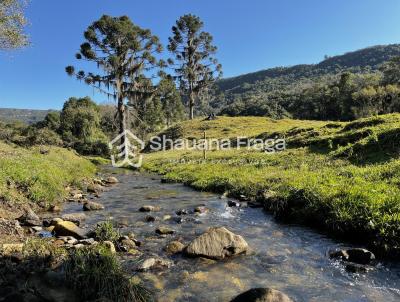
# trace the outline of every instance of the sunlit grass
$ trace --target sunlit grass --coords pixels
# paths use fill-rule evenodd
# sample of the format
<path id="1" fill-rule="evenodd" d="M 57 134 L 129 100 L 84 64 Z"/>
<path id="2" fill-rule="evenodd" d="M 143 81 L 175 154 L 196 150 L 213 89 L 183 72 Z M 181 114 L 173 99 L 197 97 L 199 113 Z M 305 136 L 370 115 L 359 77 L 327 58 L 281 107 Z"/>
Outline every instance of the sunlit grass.
<path id="1" fill-rule="evenodd" d="M 0 142 L 0 197 L 12 201 L 24 201 L 28 199 L 35 202 L 42 201 L 51 204 L 64 198 L 66 193 L 65 188 L 68 185 L 72 185 L 81 186 L 83 180 L 93 175 L 96 169 L 94 164 L 72 151 L 56 147 L 35 147 L 28 149 L 13 146 Z"/>
<path id="2" fill-rule="evenodd" d="M 257 129 L 250 127 L 249 137 L 267 137 L 272 134 L 286 137 L 288 144 L 288 150 L 270 155 L 256 150 L 235 149 L 224 151 L 209 151 L 204 161 L 202 151 L 169 151 L 145 154 L 145 169 L 164 174 L 166 178 L 188 184 L 200 190 L 227 192 L 234 197 L 243 194 L 256 199 L 261 199 L 265 207 L 282 219 L 316 225 L 336 234 L 345 235 L 390 252 L 400 249 L 400 178 L 399 141 L 397 137 L 400 132 L 400 114 L 392 114 L 348 123 L 304 122 L 299 125 L 297 121 L 284 120 L 273 122 L 277 125 L 268 129 L 261 127 Z M 263 119 L 247 117 L 246 120 L 220 118 L 214 122 L 219 124 L 208 130 L 213 137 L 224 137 L 220 131 L 228 124 L 233 133 L 240 133 L 253 118 L 257 124 Z M 201 121 L 183 123 L 184 132 L 200 133 Z M 273 191 L 273 198 L 262 198 L 262 192 Z"/>

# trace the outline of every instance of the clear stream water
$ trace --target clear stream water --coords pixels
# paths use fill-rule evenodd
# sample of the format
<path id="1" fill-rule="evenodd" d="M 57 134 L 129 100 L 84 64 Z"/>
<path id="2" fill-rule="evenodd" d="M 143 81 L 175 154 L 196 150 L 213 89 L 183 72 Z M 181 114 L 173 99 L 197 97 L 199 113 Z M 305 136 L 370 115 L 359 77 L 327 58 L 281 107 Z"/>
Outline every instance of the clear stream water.
<path id="1" fill-rule="evenodd" d="M 260 209 L 248 208 L 237 209 L 226 207 L 227 199 L 222 199 L 216 194 L 199 192 L 180 184 L 164 184 L 160 182 L 160 177 L 147 174 L 139 174 L 126 170 L 118 170 L 120 183 L 102 194 L 98 201 L 106 207 L 105 211 L 88 212 L 85 224 L 90 225 L 111 218 L 117 222 L 129 225 L 120 230 L 125 233 L 132 231 L 143 243 L 140 249 L 146 255 L 156 255 L 174 261 L 174 266 L 168 269 L 138 274 L 155 293 L 159 301 L 228 301 L 241 292 L 254 287 L 270 287 L 283 291 L 297 302 L 304 301 L 347 301 L 380 301 L 385 302 L 400 301 L 400 265 L 392 263 L 379 263 L 374 270 L 365 274 L 352 274 L 345 271 L 343 264 L 329 259 L 327 252 L 332 249 L 350 246 L 330 239 L 312 230 L 300 226 L 280 224 Z M 233 232 L 243 236 L 254 252 L 250 254 L 220 261 L 188 258 L 179 255 L 169 256 L 163 252 L 163 248 L 170 240 L 179 239 L 186 244 L 211 226 L 224 226 Z M 174 221 L 161 221 L 164 215 L 176 216 L 175 212 L 179 209 L 190 209 L 203 204 L 210 209 L 210 213 L 199 215 L 186 215 L 182 217 L 188 220 L 180 224 Z M 176 233 L 163 238 L 155 234 L 155 228 L 161 225 L 174 229 Z M 155 205 L 161 207 L 161 211 L 153 213 L 142 213 L 137 210 L 144 205 Z M 64 213 L 81 212 L 82 204 L 66 203 Z M 134 274 L 133 269 L 135 261 L 133 256 L 124 256 L 124 266 Z M 143 219 L 149 214 L 161 218 L 157 221 L 149 223 Z"/>

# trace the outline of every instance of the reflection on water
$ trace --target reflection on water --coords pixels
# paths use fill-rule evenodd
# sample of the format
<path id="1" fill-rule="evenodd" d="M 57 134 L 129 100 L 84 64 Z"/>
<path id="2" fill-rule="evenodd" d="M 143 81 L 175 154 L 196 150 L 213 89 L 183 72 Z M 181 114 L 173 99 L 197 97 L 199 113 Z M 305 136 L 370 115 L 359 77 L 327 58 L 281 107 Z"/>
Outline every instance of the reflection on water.
<path id="1" fill-rule="evenodd" d="M 90 225 L 110 217 L 117 222 L 128 225 L 122 232 L 134 232 L 143 243 L 140 249 L 146 255 L 158 255 L 173 260 L 176 265 L 163 271 L 140 273 L 140 277 L 157 292 L 159 301 L 228 301 L 242 291 L 255 287 L 271 287 L 285 292 L 296 301 L 344 301 L 348 302 L 373 301 L 400 301 L 400 266 L 396 264 L 379 264 L 375 270 L 365 275 L 356 275 L 347 273 L 342 265 L 327 258 L 326 254 L 328 250 L 341 246 L 341 244 L 310 230 L 301 227 L 279 224 L 261 210 L 249 208 L 240 209 L 227 207 L 225 200 L 214 194 L 198 192 L 179 184 L 162 184 L 159 177 L 151 175 L 138 175 L 129 171 L 120 170 L 119 179 L 121 183 L 103 193 L 99 201 L 106 207 L 105 211 L 87 213 L 86 223 Z M 167 242 L 178 238 L 187 243 L 211 226 L 224 226 L 235 233 L 242 235 L 253 250 L 251 254 L 221 261 L 187 258 L 180 256 L 168 256 L 162 251 Z M 176 216 L 175 212 L 179 209 L 190 209 L 203 204 L 210 209 L 210 213 L 199 215 L 184 215 L 182 224 L 174 220 L 162 221 L 164 215 Z M 163 238 L 155 235 L 155 228 L 162 225 L 175 229 L 176 233 Z M 161 207 L 161 211 L 153 213 L 142 213 L 137 210 L 144 205 L 156 205 Z M 70 203 L 66 205 L 65 213 L 79 212 L 82 205 Z M 132 268 L 135 260 L 134 256 L 126 256 L 124 264 L 128 269 Z M 158 218 L 155 222 L 145 222 L 145 217 L 150 214 Z"/>

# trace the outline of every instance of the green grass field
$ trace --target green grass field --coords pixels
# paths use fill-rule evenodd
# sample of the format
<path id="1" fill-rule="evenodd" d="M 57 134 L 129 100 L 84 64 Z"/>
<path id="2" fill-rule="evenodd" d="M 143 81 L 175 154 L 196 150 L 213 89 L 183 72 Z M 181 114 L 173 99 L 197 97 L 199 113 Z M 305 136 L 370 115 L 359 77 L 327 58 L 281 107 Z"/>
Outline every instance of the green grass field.
<path id="1" fill-rule="evenodd" d="M 236 136 L 246 136 L 254 138 L 285 137 L 287 142 L 287 150 L 272 154 L 267 154 L 261 151 L 244 149 L 216 150 L 207 152 L 207 159 L 203 160 L 202 151 L 171 151 L 149 153 L 145 155 L 144 168 L 151 171 L 164 174 L 170 180 L 182 182 L 201 190 L 220 192 L 227 192 L 232 196 L 245 195 L 262 202 L 265 208 L 281 219 L 324 228 L 330 234 L 341 235 L 368 245 L 380 254 L 397 254 L 400 249 L 400 164 L 399 156 L 400 114 L 390 114 L 346 123 L 287 120 L 276 121 L 260 117 L 242 117 L 236 118 L 220 117 L 214 121 L 187 121 L 164 132 L 172 137 L 191 138 L 201 138 L 205 130 L 208 138 L 232 138 Z"/>
<path id="2" fill-rule="evenodd" d="M 94 175 L 96 168 L 90 161 L 69 150 L 57 147 L 33 147 L 28 149 L 14 146 L 0 142 L 0 199 L 4 199 L 13 202 L 22 202 L 26 201 L 43 202 L 50 204 L 62 200 L 66 194 L 65 187 L 69 185 L 81 186 L 83 180 Z"/>

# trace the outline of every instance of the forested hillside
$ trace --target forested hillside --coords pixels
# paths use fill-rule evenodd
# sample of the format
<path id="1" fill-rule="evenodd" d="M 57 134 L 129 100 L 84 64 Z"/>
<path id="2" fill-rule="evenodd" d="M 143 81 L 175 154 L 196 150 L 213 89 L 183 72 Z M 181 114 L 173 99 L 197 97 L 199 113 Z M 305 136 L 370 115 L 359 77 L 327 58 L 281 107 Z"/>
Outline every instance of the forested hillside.
<path id="1" fill-rule="evenodd" d="M 4 108 L 0 108 L 0 121 L 7 122 L 21 121 L 28 124 L 32 124 L 43 120 L 45 117 L 51 110 L 42 110 L 22 109 Z"/>
<path id="2" fill-rule="evenodd" d="M 300 65 L 289 67 L 278 67 L 221 80 L 216 83 L 216 96 L 210 106 L 216 110 L 221 110 L 221 113 L 231 115 L 264 115 L 274 117 L 292 117 L 308 119 L 341 119 L 345 120 L 368 116 L 375 113 L 389 113 L 388 108 L 365 108 L 364 103 L 352 95 L 367 88 L 371 97 L 371 88 L 377 89 L 382 86 L 383 90 L 387 84 L 398 84 L 396 73 L 400 65 L 395 62 L 391 66 L 387 62 L 400 55 L 400 44 L 375 46 L 332 57 L 328 57 L 318 64 Z M 381 96 L 376 99 L 388 99 L 387 95 L 390 94 L 391 101 L 397 101 L 397 92 L 384 93 L 375 91 L 373 94 Z M 332 112 L 332 108 L 326 108 L 320 101 L 327 101 L 334 107 L 342 108 L 336 112 Z M 350 87 L 346 92 L 340 90 L 340 84 Z M 385 78 L 385 70 L 390 79 Z M 341 99 L 345 103 L 338 103 Z M 348 96 L 340 95 L 341 92 Z"/>

